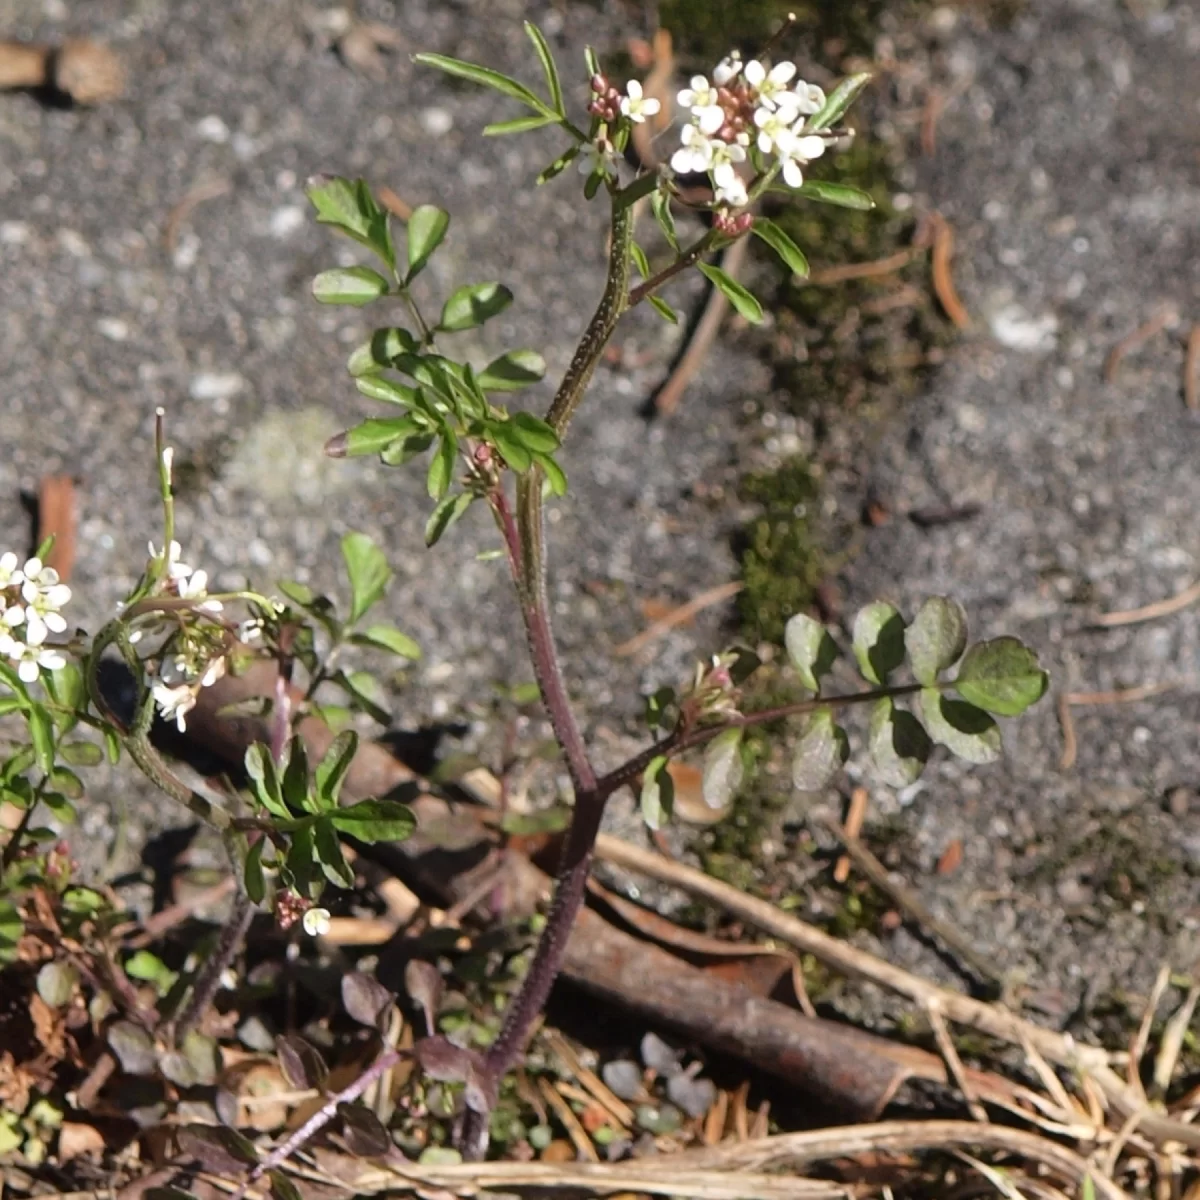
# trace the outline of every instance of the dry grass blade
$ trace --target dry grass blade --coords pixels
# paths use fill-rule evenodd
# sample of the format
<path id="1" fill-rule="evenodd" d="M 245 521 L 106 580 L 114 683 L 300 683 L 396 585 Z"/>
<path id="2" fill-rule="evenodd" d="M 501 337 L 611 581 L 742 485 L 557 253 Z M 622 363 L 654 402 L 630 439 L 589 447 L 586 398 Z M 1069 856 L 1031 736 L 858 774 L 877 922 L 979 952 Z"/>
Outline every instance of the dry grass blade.
<path id="1" fill-rule="evenodd" d="M 1182 1005 L 1172 1016 L 1164 1029 L 1158 1053 L 1155 1060 L 1153 1075 L 1154 1087 L 1158 1096 L 1164 1095 L 1169 1086 L 1200 995 L 1200 987 L 1192 985 Z"/>
<path id="2" fill-rule="evenodd" d="M 1139 1025 L 1130 1044 L 1126 1072 L 1126 1077 L 1129 1087 L 1146 1098 L 1140 1077 L 1140 1064 L 1148 1046 L 1153 1020 L 1170 980 L 1170 965 L 1163 962 L 1158 972 Z"/>
<path id="3" fill-rule="evenodd" d="M 633 1128 L 635 1115 L 628 1105 L 613 1093 L 595 1073 L 585 1066 L 562 1034 L 555 1030 L 545 1030 L 543 1038 L 549 1048 L 563 1063 L 586 1092 L 614 1118 L 615 1123 L 626 1129 Z"/>
<path id="4" fill-rule="evenodd" d="M 1127 1194 L 1110 1178 L 1099 1174 L 1079 1155 L 1056 1142 L 1035 1133 L 992 1124 L 946 1120 L 882 1122 L 778 1135 L 740 1144 L 726 1144 L 713 1148 L 685 1152 L 669 1160 L 649 1160 L 654 1169 L 698 1165 L 753 1171 L 786 1166 L 796 1167 L 836 1158 L 885 1153 L 899 1154 L 919 1151 L 972 1149 L 1011 1154 L 1029 1162 L 1040 1163 L 1076 1185 L 1090 1175 L 1096 1195 L 1111 1200 L 1123 1200 Z"/>
<path id="5" fill-rule="evenodd" d="M 1100 627 L 1116 627 L 1143 622 L 1174 614 L 1200 599 L 1200 580 L 1174 596 L 1136 609 L 1116 611 L 1098 616 L 1091 624 Z"/>
<path id="6" fill-rule="evenodd" d="M 689 621 L 701 612 L 738 594 L 745 585 L 739 581 L 731 581 L 706 590 L 658 619 L 637 635 L 616 647 L 613 652 L 618 657 L 629 657 L 674 628 Z"/>
<path id="7" fill-rule="evenodd" d="M 589 1161 L 598 1162 L 599 1156 L 595 1146 L 569 1104 L 548 1079 L 541 1077 L 537 1082 L 543 1097 L 567 1132 L 578 1154 Z"/>
<path id="8" fill-rule="evenodd" d="M 1073 692 L 1064 694 L 1066 703 L 1075 707 L 1085 707 L 1132 703 L 1176 690 L 1184 685 L 1184 681 L 1164 681 L 1157 683 L 1139 685 L 1131 688 L 1092 692 Z"/>
<path id="9" fill-rule="evenodd" d="M 193 211 L 202 203 L 224 196 L 232 190 L 232 182 L 228 178 L 218 177 L 198 180 L 172 208 L 167 215 L 162 234 L 164 245 L 170 254 L 175 252 L 180 230 Z"/>
<path id="10" fill-rule="evenodd" d="M 924 246 L 914 246 L 881 259 L 868 262 L 854 263 L 812 271 L 805 282 L 811 285 L 824 286 L 834 285 L 851 280 L 878 277 L 899 271 L 923 250 Z"/>
<path id="11" fill-rule="evenodd" d="M 945 1021 L 936 1003 L 931 1003 L 926 1006 L 926 1014 L 931 1026 L 937 1046 L 945 1061 L 948 1070 L 963 1096 L 972 1118 L 977 1122 L 986 1123 L 988 1119 L 985 1111 L 969 1082 Z"/>
<path id="12" fill-rule="evenodd" d="M 1070 701 L 1067 693 L 1059 693 L 1057 700 L 1057 711 L 1063 737 L 1063 747 L 1059 763 L 1060 769 L 1065 770 L 1071 769 L 1077 760 L 1078 744 Z"/>
<path id="13" fill-rule="evenodd" d="M 846 1200 L 851 1194 L 847 1188 L 829 1182 L 762 1173 L 700 1168 L 674 1164 L 678 1156 L 664 1156 L 655 1159 L 609 1164 L 569 1164 L 494 1162 L 441 1166 L 416 1164 L 392 1169 L 369 1169 L 353 1181 L 354 1192 L 362 1196 L 395 1190 L 401 1180 L 420 1187 L 440 1187 L 462 1194 L 479 1189 L 508 1189 L 524 1187 L 552 1189 L 560 1193 L 572 1188 L 596 1195 L 631 1192 L 660 1196 L 685 1196 L 701 1200 Z"/>

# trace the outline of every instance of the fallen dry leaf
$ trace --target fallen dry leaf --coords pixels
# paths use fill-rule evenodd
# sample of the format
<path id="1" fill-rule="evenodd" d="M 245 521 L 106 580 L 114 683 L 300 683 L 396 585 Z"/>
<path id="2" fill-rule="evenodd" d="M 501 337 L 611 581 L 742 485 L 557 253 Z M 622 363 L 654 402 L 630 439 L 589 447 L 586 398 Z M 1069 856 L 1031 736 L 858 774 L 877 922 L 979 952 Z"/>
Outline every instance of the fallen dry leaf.
<path id="1" fill-rule="evenodd" d="M 954 872 L 960 865 L 963 859 L 963 847 L 960 839 L 954 839 L 949 843 L 936 864 L 936 873 L 940 875 L 947 875 Z"/>

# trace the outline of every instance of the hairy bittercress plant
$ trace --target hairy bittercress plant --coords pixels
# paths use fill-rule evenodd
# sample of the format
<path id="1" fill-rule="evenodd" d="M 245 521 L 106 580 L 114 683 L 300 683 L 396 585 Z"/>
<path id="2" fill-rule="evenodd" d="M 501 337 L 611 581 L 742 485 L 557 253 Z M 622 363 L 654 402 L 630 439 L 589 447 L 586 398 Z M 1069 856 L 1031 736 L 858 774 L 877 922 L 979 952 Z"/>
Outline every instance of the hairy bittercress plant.
<path id="1" fill-rule="evenodd" d="M 399 301 L 406 316 L 374 330 L 346 363 L 360 393 L 388 407 L 331 440 L 326 450 L 336 457 L 372 454 L 394 467 L 422 460 L 431 507 L 424 532 L 431 546 L 476 502 L 488 506 L 510 567 L 538 688 L 573 784 L 574 806 L 552 904 L 522 987 L 485 1055 L 431 1034 L 412 1053 L 430 1077 L 461 1085 L 467 1111 L 457 1136 L 465 1154 L 481 1155 L 502 1076 L 517 1064 L 556 976 L 585 888 L 605 802 L 619 788 L 639 787 L 645 822 L 655 829 L 672 816 L 670 761 L 691 750 L 704 751 L 703 797 L 713 808 L 726 809 L 746 779 L 745 730 L 770 723 L 787 728 L 796 788 L 822 788 L 846 759 L 851 743 L 836 714 L 867 705 L 866 753 L 880 778 L 898 788 L 916 780 L 936 743 L 972 763 L 992 762 L 1002 751 L 996 716 L 1016 716 L 1043 695 L 1047 680 L 1033 653 L 1012 637 L 969 645 L 965 612 L 952 598 L 928 599 L 910 624 L 888 603 L 869 604 L 852 623 L 852 653 L 864 690 L 829 695 L 824 684 L 839 652 L 831 632 L 802 613 L 786 625 L 786 655 L 808 698 L 777 709 L 748 708 L 743 686 L 760 664 L 748 649 L 728 648 L 646 701 L 650 743 L 622 767 L 598 776 L 566 692 L 547 600 L 543 506 L 568 490 L 558 453 L 598 362 L 622 315 L 645 300 L 669 321 L 677 318 L 659 290 L 694 266 L 751 322 L 763 317 L 758 300 L 709 258 L 747 233 L 759 237 L 799 276 L 808 272 L 803 253 L 778 226 L 750 211 L 767 190 L 852 208 L 870 208 L 871 200 L 853 187 L 805 178 L 805 167 L 846 131 L 836 126 L 869 77 L 853 75 L 829 94 L 797 78 L 794 63 L 728 58 L 677 96 L 686 118 L 669 166 L 654 171 L 626 163 L 633 128 L 660 110 L 635 80 L 615 87 L 587 51 L 587 120 L 574 123 L 550 49 L 536 26 L 526 26 L 545 76 L 546 96 L 494 70 L 433 54 L 416 60 L 492 89 L 527 111 L 487 126 L 487 136 L 554 127 L 567 145 L 537 178 L 543 184 L 577 161 L 584 199 L 604 198 L 612 231 L 605 289 L 547 411 L 540 417 L 500 401 L 543 377 L 545 360 L 533 349 L 515 348 L 479 366 L 454 355 L 453 337 L 502 313 L 513 296 L 500 282 L 467 282 L 447 295 L 436 316 L 421 310 L 411 288 L 447 236 L 451 218 L 433 204 L 413 211 L 399 251 L 389 216 L 362 180 L 321 177 L 307 187 L 318 218 L 372 253 L 376 263 L 323 271 L 312 284 L 318 302 L 361 307 L 381 299 Z M 160 1074 L 181 1086 L 210 1081 L 216 1046 L 195 1029 L 258 908 L 271 908 L 280 925 L 318 936 L 330 927 L 323 889 L 354 885 L 339 836 L 368 842 L 402 840 L 413 828 L 405 806 L 382 799 L 340 800 L 358 743 L 347 723 L 356 713 L 387 723 L 379 684 L 343 661 L 353 646 L 415 658 L 420 651 L 399 629 L 365 622 L 392 577 L 385 556 L 360 533 L 341 542 L 351 599 L 344 608 L 298 583 L 282 583 L 283 600 L 248 589 L 213 594 L 205 571 L 189 565 L 174 533 L 172 458 L 159 412 L 155 440 L 164 537 L 119 612 L 93 639 L 67 634 L 69 590 L 44 563 L 49 546 L 22 563 L 13 552 L 0 554 L 0 709 L 11 735 L 0 764 L 0 799 L 21 814 L 0 853 L 0 966 L 17 958 L 21 937 L 34 937 L 56 954 L 37 976 L 49 1004 L 72 994 L 89 954 L 108 971 L 113 992 L 91 1014 L 125 1071 Z M 106 895 L 75 883 L 57 832 L 33 822 L 41 811 L 68 823 L 86 789 L 75 769 L 118 759 L 121 748 L 155 785 L 223 835 L 239 883 L 233 915 L 208 956 L 176 974 L 143 949 L 125 960 L 110 934 L 117 918 Z M 247 798 L 219 804 L 185 784 L 150 741 L 155 714 L 185 733 L 206 688 L 260 665 L 270 667 L 270 692 L 253 703 L 265 737 L 246 752 Z M 264 1160 L 242 1138 L 233 1157 L 277 1182 L 274 1169 L 335 1114 L 360 1113 L 351 1103 L 399 1060 L 392 1047 Z M 670 254 L 655 266 L 634 239 L 634 203 L 645 197 Z M 366 976 L 353 976 L 346 1008 L 369 1025 L 389 1007 L 382 989 Z M 711 198 L 687 219 L 701 228 L 685 245 L 676 226 L 681 174 L 706 185 Z M 311 713 L 342 730 L 316 765 L 293 730 Z M 289 1042 L 279 1053 L 295 1086 L 323 1087 L 308 1051 Z M 160 997 L 153 1015 L 131 999 L 130 977 L 152 983 Z M 120 702 L 103 680 L 115 661 L 132 683 L 132 702 Z M 64 936 L 80 948 L 70 962 L 58 956 Z M 386 1130 L 370 1126 L 367 1143 L 389 1145 Z M 231 1155 L 234 1133 L 226 1128 L 217 1139 Z M 93 728 L 104 748 L 75 734 Z"/>

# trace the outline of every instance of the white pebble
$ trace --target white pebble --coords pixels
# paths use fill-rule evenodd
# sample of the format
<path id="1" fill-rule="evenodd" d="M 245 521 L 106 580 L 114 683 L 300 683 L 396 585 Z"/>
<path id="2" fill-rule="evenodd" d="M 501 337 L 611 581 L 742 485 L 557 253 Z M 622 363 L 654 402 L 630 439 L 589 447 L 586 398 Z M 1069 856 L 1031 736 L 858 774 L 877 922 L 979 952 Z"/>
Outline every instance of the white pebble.
<path id="1" fill-rule="evenodd" d="M 0 244 L 9 245 L 24 245 L 29 241 L 31 234 L 30 226 L 23 221 L 9 220 L 0 223 Z"/>
<path id="2" fill-rule="evenodd" d="M 212 114 L 201 119 L 195 126 L 195 132 L 197 136 L 206 141 L 218 144 L 227 143 L 230 137 L 230 130 L 226 124 L 219 116 Z"/>
<path id="3" fill-rule="evenodd" d="M 234 372 L 202 372 L 192 378 L 189 388 L 189 393 L 192 398 L 199 401 L 216 401 L 227 400 L 244 388 L 245 380 L 241 375 Z"/>
<path id="4" fill-rule="evenodd" d="M 280 239 L 285 238 L 305 225 L 305 212 L 300 206 L 290 205 L 277 208 L 270 216 L 269 229 L 272 236 Z"/>
<path id="5" fill-rule="evenodd" d="M 990 322 L 992 333 L 1001 344 L 1012 349 L 1028 352 L 1052 350 L 1057 340 L 1058 320 L 1051 312 L 1034 317 L 1019 305 L 1009 304 L 994 313 Z"/>
<path id="6" fill-rule="evenodd" d="M 444 136 L 452 129 L 454 123 L 452 114 L 448 110 L 437 107 L 433 107 L 423 110 L 420 114 L 419 119 L 423 129 L 433 137 Z"/>
<path id="7" fill-rule="evenodd" d="M 103 336 L 115 342 L 123 342 L 129 337 L 129 327 L 126 321 L 116 318 L 102 318 L 96 321 L 96 329 Z"/>

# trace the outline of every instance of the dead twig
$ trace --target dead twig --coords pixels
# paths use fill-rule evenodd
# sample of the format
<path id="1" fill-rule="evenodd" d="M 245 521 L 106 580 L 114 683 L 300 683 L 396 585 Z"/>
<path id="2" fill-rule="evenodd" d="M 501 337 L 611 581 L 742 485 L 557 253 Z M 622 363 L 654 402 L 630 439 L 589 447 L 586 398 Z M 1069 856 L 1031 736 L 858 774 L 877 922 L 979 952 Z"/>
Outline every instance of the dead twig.
<path id="1" fill-rule="evenodd" d="M 1170 964 L 1162 963 L 1158 972 L 1139 1025 L 1130 1044 L 1126 1069 L 1126 1080 L 1132 1090 L 1139 1093 L 1145 1100 L 1145 1094 L 1139 1074 L 1140 1064 L 1148 1046 L 1153 1020 L 1170 980 Z"/>
<path id="2" fill-rule="evenodd" d="M 933 240 L 931 265 L 932 273 L 932 283 L 935 294 L 945 314 L 958 329 L 970 328 L 970 317 L 955 288 L 951 272 L 951 263 L 954 245 L 953 229 L 941 214 L 936 212 L 932 214 Z"/>
<path id="3" fill-rule="evenodd" d="M 682 605 L 675 608 L 648 626 L 643 631 L 617 646 L 613 652 L 617 657 L 630 657 L 677 626 L 687 623 L 702 611 L 733 597 L 743 590 L 744 584 L 739 581 L 731 581 L 706 590 Z"/>
<path id="4" fill-rule="evenodd" d="M 1103 378 L 1106 383 L 1112 383 L 1124 358 L 1137 350 L 1170 325 L 1176 318 L 1176 312 L 1172 305 L 1163 305 L 1152 317 L 1118 342 L 1106 358 L 1103 370 Z"/>
<path id="5" fill-rule="evenodd" d="M 72 573 L 76 555 L 77 542 L 78 510 L 74 480 L 69 475 L 44 476 L 39 483 L 37 507 L 38 528 L 36 544 L 41 545 L 50 537 L 54 537 L 54 544 L 46 563 L 55 569 L 63 582 L 68 582 Z"/>
<path id="6" fill-rule="evenodd" d="M 867 262 L 851 263 L 812 271 L 805 281 L 809 285 L 828 286 L 856 279 L 872 278 L 891 274 L 901 269 L 923 251 L 924 247 L 913 246 L 880 259 Z"/>
<path id="7" fill-rule="evenodd" d="M 548 1047 L 564 1064 L 583 1089 L 613 1117 L 615 1123 L 627 1130 L 635 1125 L 635 1115 L 632 1109 L 606 1086 L 601 1078 L 583 1064 L 564 1036 L 556 1030 L 546 1029 L 542 1036 Z"/>
<path id="8" fill-rule="evenodd" d="M 1090 623 L 1094 626 L 1103 627 L 1118 627 L 1147 621 L 1174 614 L 1200 600 L 1200 580 L 1174 596 L 1136 609 L 1115 611 L 1099 615 Z"/>
<path id="9" fill-rule="evenodd" d="M 599 1156 L 594 1144 L 567 1101 L 546 1077 L 538 1077 L 537 1084 L 544 1098 L 567 1132 L 580 1158 L 593 1162 L 599 1162 Z"/>

